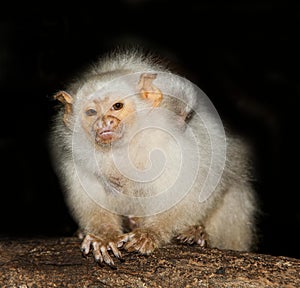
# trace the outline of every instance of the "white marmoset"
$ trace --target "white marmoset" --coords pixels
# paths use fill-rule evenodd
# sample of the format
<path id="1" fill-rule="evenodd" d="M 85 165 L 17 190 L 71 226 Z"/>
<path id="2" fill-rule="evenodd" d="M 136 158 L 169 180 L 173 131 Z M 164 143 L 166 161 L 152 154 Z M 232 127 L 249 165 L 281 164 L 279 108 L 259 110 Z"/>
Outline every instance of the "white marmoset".
<path id="1" fill-rule="evenodd" d="M 84 254 L 92 252 L 96 260 L 114 266 L 114 257 L 121 258 L 121 249 L 147 254 L 176 238 L 179 242 L 219 248 L 248 251 L 252 249 L 255 238 L 255 220 L 257 208 L 255 194 L 251 185 L 251 166 L 249 162 L 248 148 L 243 142 L 225 131 L 219 118 L 211 103 L 202 91 L 188 80 L 172 72 L 154 57 L 135 51 L 114 52 L 99 60 L 64 90 L 56 93 L 54 98 L 62 103 L 54 119 L 50 142 L 54 165 L 65 193 L 66 202 L 83 236 L 81 248 Z"/>

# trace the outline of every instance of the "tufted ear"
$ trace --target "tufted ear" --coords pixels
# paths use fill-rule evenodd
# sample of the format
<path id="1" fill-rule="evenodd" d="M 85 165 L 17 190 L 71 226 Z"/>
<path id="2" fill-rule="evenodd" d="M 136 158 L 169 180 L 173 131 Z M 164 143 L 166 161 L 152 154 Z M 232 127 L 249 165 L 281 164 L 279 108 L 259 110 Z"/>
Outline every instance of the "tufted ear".
<path id="1" fill-rule="evenodd" d="M 73 99 L 71 95 L 64 91 L 59 91 L 54 95 L 54 99 L 59 101 L 64 104 L 64 115 L 63 120 L 66 126 L 69 126 L 69 120 L 71 113 L 72 115 L 73 107 Z"/>
<path id="2" fill-rule="evenodd" d="M 143 73 L 140 77 L 139 84 L 138 82 L 138 87 L 140 91 L 140 95 L 142 99 L 148 99 L 151 103 L 152 101 L 152 106 L 155 107 L 159 106 L 163 98 L 163 95 L 161 91 L 153 84 L 153 80 L 157 78 L 157 74 L 153 73 Z"/>

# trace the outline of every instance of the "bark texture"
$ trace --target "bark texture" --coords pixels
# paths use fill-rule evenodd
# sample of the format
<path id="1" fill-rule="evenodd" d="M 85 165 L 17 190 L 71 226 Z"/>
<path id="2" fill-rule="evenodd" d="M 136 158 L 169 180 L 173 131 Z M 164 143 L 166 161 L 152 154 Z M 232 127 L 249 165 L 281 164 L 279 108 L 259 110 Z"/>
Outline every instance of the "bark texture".
<path id="1" fill-rule="evenodd" d="M 80 251 L 80 240 L 75 238 L 20 239 L 0 239 L 0 287 L 18 287 L 22 288 L 31 287 L 211 287 L 289 287 L 300 287 L 300 260 L 287 257 L 280 257 L 251 253 L 244 253 L 232 251 L 223 251 L 216 249 L 202 248 L 195 246 L 187 246 L 180 244 L 170 244 L 148 256 L 123 252 L 123 260 L 114 259 L 116 264 L 114 268 L 96 263 L 91 255 L 83 257 Z"/>

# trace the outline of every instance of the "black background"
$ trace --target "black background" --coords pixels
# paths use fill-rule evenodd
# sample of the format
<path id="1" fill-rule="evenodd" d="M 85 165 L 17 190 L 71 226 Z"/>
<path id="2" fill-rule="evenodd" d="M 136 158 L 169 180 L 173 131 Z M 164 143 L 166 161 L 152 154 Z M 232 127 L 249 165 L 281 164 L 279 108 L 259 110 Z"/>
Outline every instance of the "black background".
<path id="1" fill-rule="evenodd" d="M 298 100 L 300 96 L 299 63 L 300 8 L 296 1 L 184 1 L 124 0 L 120 1 L 99 1 L 97 5 L 90 6 L 86 3 L 76 4 L 72 6 L 37 4 L 31 7 L 16 3 L 1 11 L 0 26 L 0 124 L 1 190 L 0 235 L 12 237 L 35 236 L 59 236 L 72 235 L 76 227 L 67 211 L 59 185 L 51 166 L 47 144 L 47 136 L 56 104 L 52 99 L 53 94 L 62 88 L 77 72 L 106 52 L 118 45 L 138 44 L 170 60 L 179 71 L 200 87 L 211 99 L 222 118 L 238 133 L 248 138 L 255 151 L 256 187 L 262 212 L 258 225 L 260 230 L 260 243 L 258 252 L 300 258 L 300 240 L 299 179 Z"/>

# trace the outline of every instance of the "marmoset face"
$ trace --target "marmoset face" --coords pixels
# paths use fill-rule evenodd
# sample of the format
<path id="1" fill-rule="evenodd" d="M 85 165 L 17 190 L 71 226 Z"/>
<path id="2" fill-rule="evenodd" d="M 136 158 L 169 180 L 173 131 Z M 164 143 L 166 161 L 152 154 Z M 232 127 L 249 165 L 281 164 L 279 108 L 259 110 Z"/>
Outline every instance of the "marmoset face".
<path id="1" fill-rule="evenodd" d="M 116 92 L 109 92 L 105 94 L 98 94 L 99 91 L 95 91 L 93 94 L 87 95 L 82 91 L 80 91 L 76 98 L 80 98 L 76 102 L 71 94 L 65 91 L 60 91 L 53 97 L 64 104 L 64 113 L 63 120 L 66 127 L 72 129 L 72 118 L 77 120 L 78 112 L 79 112 L 80 125 L 84 128 L 88 138 L 94 143 L 98 145 L 107 145 L 121 139 L 128 128 L 133 126 L 133 124 L 136 120 L 136 115 L 137 105 L 139 101 L 143 100 L 148 106 L 153 108 L 159 106 L 162 100 L 163 96 L 160 90 L 151 83 L 156 78 L 157 74 L 149 73 L 143 73 L 140 77 L 140 79 L 136 86 L 137 93 L 129 96 L 122 96 Z"/>
<path id="2" fill-rule="evenodd" d="M 127 125 L 134 120 L 135 114 L 136 109 L 134 104 L 133 99 L 127 98 L 119 98 L 113 95 L 108 95 L 102 99 L 95 99 L 87 101 L 84 105 L 81 114 L 81 123 L 89 138 L 93 141 L 98 145 L 106 145 L 118 140 L 122 138 Z"/>

